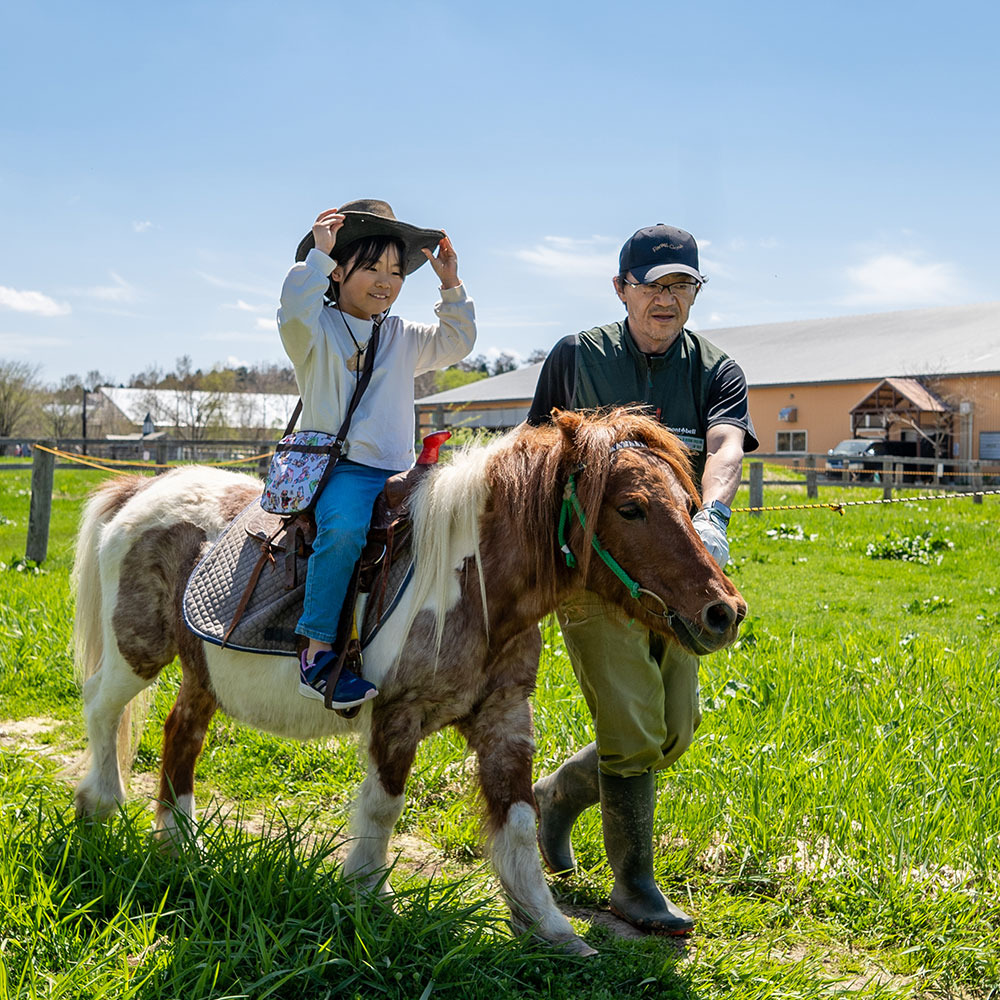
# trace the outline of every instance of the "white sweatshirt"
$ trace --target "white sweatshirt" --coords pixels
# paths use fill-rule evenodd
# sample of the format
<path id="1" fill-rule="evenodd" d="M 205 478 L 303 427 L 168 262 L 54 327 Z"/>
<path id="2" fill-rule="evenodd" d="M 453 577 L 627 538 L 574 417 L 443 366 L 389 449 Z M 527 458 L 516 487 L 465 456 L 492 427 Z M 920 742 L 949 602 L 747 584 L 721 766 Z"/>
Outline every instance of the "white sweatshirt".
<path id="1" fill-rule="evenodd" d="M 383 321 L 372 378 L 352 418 L 344 457 L 371 467 L 388 470 L 403 470 L 413 465 L 415 429 L 413 383 L 414 375 L 452 365 L 470 353 L 476 338 L 474 305 L 462 287 L 441 290 L 442 299 L 434 308 L 440 324 L 436 326 L 407 322 L 392 314 Z M 299 428 L 336 434 L 342 423 L 355 388 L 358 351 L 344 320 L 363 349 L 371 336 L 372 322 L 347 315 L 323 301 L 335 261 L 314 247 L 303 262 L 294 264 L 283 283 L 277 320 L 284 348 L 293 364 L 303 405 Z"/>

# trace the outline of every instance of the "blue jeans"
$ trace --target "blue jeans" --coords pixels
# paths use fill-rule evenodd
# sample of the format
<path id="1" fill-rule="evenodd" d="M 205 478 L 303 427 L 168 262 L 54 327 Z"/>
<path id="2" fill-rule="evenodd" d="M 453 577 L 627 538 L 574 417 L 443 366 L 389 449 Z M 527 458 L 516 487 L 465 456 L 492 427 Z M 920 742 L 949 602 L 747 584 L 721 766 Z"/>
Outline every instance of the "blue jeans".
<path id="1" fill-rule="evenodd" d="M 295 627 L 298 634 L 327 643 L 335 642 L 339 617 L 353 568 L 364 544 L 374 502 L 392 471 L 378 469 L 341 459 L 335 467 L 315 507 L 317 534 L 308 564 L 303 614 Z"/>

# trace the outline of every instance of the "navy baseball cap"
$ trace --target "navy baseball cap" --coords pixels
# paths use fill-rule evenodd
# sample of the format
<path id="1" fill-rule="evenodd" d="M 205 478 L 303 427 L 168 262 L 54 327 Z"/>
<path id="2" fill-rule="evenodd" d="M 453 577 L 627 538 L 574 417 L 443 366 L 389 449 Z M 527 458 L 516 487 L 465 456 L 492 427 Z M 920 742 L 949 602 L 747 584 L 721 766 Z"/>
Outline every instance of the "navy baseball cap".
<path id="1" fill-rule="evenodd" d="M 635 232 L 622 248 L 619 261 L 619 274 L 623 276 L 630 272 L 638 283 L 647 283 L 672 273 L 687 274 L 704 283 L 708 279 L 700 273 L 697 243 L 692 235 L 684 230 L 659 223 Z"/>

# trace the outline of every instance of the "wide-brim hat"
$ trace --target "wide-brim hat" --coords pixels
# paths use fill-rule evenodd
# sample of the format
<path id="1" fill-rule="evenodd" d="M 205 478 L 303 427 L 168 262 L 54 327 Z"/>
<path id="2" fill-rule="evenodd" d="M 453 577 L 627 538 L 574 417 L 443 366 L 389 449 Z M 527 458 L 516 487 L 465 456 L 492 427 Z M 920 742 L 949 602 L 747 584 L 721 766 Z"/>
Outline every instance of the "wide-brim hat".
<path id="1" fill-rule="evenodd" d="M 358 239 L 370 236 L 390 236 L 400 240 L 404 246 L 403 272 L 408 276 L 427 261 L 422 249 L 434 250 L 445 236 L 444 232 L 436 229 L 425 229 L 397 220 L 389 204 L 383 201 L 368 199 L 347 202 L 336 211 L 345 215 L 344 225 L 338 230 L 331 256 L 340 262 L 337 256 L 337 247 L 344 247 Z M 309 250 L 316 246 L 311 230 L 299 243 L 295 257 L 296 261 L 303 261 Z"/>

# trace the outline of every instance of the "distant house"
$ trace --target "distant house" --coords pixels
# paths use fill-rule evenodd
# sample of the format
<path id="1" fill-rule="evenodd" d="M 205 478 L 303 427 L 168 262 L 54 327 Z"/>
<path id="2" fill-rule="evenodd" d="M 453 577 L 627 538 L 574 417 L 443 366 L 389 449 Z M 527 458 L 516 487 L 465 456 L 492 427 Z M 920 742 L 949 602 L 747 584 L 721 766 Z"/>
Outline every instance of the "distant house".
<path id="1" fill-rule="evenodd" d="M 141 433 L 145 418 L 148 414 L 157 432 L 168 432 L 172 437 L 199 440 L 215 438 L 258 440 L 272 440 L 283 431 L 298 398 L 296 394 L 276 394 L 103 387 L 88 394 L 88 436 L 93 438 Z"/>
<path id="2" fill-rule="evenodd" d="M 714 329 L 700 332 L 736 359 L 746 374 L 750 390 L 750 407 L 762 452 L 794 454 L 825 452 L 843 439 L 856 435 L 919 442 L 934 448 L 939 455 L 1000 462 L 1000 302 Z M 452 425 L 509 428 L 525 418 L 541 365 L 537 364 L 424 398 L 415 403 L 420 432 Z"/>

